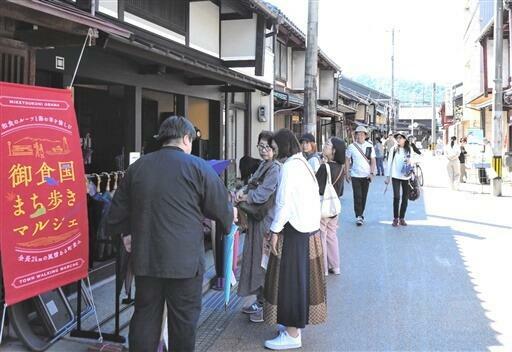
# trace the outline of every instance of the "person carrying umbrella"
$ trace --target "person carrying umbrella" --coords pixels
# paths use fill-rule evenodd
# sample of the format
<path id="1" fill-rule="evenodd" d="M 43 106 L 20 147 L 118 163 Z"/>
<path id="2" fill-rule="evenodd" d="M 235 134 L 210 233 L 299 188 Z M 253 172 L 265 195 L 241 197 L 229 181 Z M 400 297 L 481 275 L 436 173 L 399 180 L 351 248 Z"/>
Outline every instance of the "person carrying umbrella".
<path id="1" fill-rule="evenodd" d="M 265 276 L 265 271 L 261 266 L 264 238 L 268 233 L 274 214 L 274 195 L 276 191 L 279 179 L 281 166 L 278 162 L 274 160 L 274 151 L 272 144 L 273 133 L 269 131 L 264 131 L 259 134 L 257 147 L 261 158 L 263 161 L 249 181 L 249 184 L 238 192 L 236 198 L 236 203 L 246 202 L 261 207 L 266 207 L 265 215 L 261 219 L 257 219 L 248 213 L 248 225 L 247 232 L 244 243 L 240 279 L 238 289 L 238 294 L 243 297 L 256 295 L 256 300 L 251 304 L 243 308 L 242 312 L 250 315 L 250 321 L 257 323 L 263 322 L 263 288 Z M 267 205 L 267 201 L 273 203 Z"/>

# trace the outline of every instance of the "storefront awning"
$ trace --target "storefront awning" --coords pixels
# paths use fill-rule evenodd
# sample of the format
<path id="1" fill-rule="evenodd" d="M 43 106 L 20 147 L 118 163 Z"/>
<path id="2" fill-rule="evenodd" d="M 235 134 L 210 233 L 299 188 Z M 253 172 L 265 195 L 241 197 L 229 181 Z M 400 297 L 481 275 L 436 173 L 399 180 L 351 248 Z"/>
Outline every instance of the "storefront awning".
<path id="1" fill-rule="evenodd" d="M 338 110 L 342 113 L 353 113 L 357 112 L 357 109 L 351 107 L 347 105 L 340 103 L 338 103 Z"/>
<path id="2" fill-rule="evenodd" d="M 467 103 L 467 106 L 474 109 L 482 109 L 491 105 L 492 105 L 493 98 L 493 94 L 491 93 L 485 94 L 483 93 L 478 96 L 474 98 Z"/>
<path id="3" fill-rule="evenodd" d="M 125 38 L 130 38 L 132 33 L 107 21 L 105 21 L 75 7 L 61 3 L 41 0 L 6 0 L 2 5 L 1 15 L 3 16 L 26 22 L 69 33 L 83 35 L 87 34 L 89 28 L 112 34 Z M 97 31 L 94 32 L 97 38 Z"/>
<path id="4" fill-rule="evenodd" d="M 317 106 L 317 115 L 322 116 L 335 117 L 342 118 L 343 116 L 343 114 L 334 110 L 318 105 Z"/>
<path id="5" fill-rule="evenodd" d="M 274 96 L 275 98 L 284 102 L 293 107 L 303 108 L 304 104 L 302 97 L 292 94 L 276 91 L 274 91 Z M 344 111 L 340 112 L 333 110 L 317 104 L 317 115 L 320 116 L 335 117 L 342 118 Z M 355 112 L 356 110 L 349 107 L 345 105 L 342 105 L 351 110 L 345 112 Z"/>
<path id="6" fill-rule="evenodd" d="M 209 85 L 218 85 L 231 92 L 242 91 L 252 91 L 257 90 L 269 94 L 272 90 L 272 86 L 268 83 L 227 68 L 224 66 L 205 61 L 195 56 L 183 53 L 178 53 L 157 44 L 144 41 L 136 38 L 131 40 L 113 35 L 112 39 L 106 44 L 106 48 L 138 59 L 145 62 L 159 65 L 190 74 L 198 77 L 210 79 Z"/>

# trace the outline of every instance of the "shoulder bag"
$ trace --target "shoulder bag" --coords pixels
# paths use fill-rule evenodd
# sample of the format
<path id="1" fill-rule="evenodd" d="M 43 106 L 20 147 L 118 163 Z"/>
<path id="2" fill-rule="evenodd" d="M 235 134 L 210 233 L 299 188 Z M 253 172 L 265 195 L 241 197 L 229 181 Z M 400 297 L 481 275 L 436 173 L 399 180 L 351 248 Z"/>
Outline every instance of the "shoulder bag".
<path id="1" fill-rule="evenodd" d="M 328 163 L 324 164 L 326 165 L 327 175 L 326 184 L 323 196 L 320 197 L 321 203 L 321 214 L 322 218 L 330 218 L 338 215 L 341 211 L 341 203 L 338 195 L 333 185 L 331 177 L 331 172 L 330 167 Z M 334 184 L 339 180 L 343 172 L 343 166 L 340 174 L 334 182 Z"/>
<path id="2" fill-rule="evenodd" d="M 276 192 L 274 191 L 266 202 L 259 204 L 250 204 L 246 201 L 238 203 L 237 208 L 242 212 L 252 219 L 256 221 L 262 221 L 265 217 L 274 204 L 275 200 Z M 248 190 L 253 190 L 263 183 L 265 177 L 268 172 L 273 165 L 270 165 L 266 171 L 256 180 L 252 180 L 248 185 Z"/>

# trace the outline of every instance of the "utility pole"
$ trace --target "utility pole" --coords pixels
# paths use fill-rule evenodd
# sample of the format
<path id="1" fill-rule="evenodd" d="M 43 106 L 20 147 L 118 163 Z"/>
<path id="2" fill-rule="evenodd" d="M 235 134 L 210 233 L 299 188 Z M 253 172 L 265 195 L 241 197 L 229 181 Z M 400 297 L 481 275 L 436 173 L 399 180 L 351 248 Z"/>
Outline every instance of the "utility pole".
<path id="1" fill-rule="evenodd" d="M 308 0 L 308 20 L 307 41 L 305 59 L 305 74 L 304 97 L 304 115 L 306 124 L 305 131 L 311 133 L 316 137 L 317 115 L 316 107 L 317 101 L 317 88 L 316 83 L 318 63 L 318 12 L 319 0 Z"/>
<path id="2" fill-rule="evenodd" d="M 437 131 L 437 121 L 436 100 L 436 85 L 437 84 L 433 83 L 432 90 L 432 114 L 431 135 L 431 144 L 433 156 L 437 155 L 436 154 Z"/>
<path id="3" fill-rule="evenodd" d="M 503 135 L 502 131 L 503 125 L 503 76 L 502 78 L 503 55 L 503 0 L 495 0 L 494 29 L 494 74 L 493 105 L 492 103 L 493 119 L 492 123 L 493 131 L 493 155 L 492 166 L 496 173 L 496 177 L 492 179 L 491 184 L 493 196 L 501 196 L 502 192 L 502 139 Z"/>
<path id="4" fill-rule="evenodd" d="M 394 103 L 395 97 L 394 91 L 395 75 L 395 28 L 393 28 L 392 31 L 392 45 L 391 66 L 391 104 L 392 108 L 393 128 L 393 132 L 396 133 L 397 129 L 397 122 L 395 108 L 395 101 Z"/>

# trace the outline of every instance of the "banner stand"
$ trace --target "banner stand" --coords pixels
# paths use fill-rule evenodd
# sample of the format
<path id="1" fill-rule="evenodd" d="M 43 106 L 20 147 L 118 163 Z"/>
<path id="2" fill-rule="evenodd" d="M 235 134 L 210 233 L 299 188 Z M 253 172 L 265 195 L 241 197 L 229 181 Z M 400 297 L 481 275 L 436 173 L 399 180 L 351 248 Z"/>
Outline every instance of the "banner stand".
<path id="1" fill-rule="evenodd" d="M 76 329 L 71 332 L 70 335 L 72 337 L 90 339 L 98 340 L 99 342 L 108 341 L 119 343 L 126 343 L 126 338 L 119 333 L 119 303 L 118 305 L 119 298 L 116 299 L 116 312 L 115 316 L 116 322 L 115 326 L 116 326 L 114 334 L 102 333 L 99 324 L 97 314 L 96 307 L 92 298 L 92 290 L 88 278 L 88 286 L 91 297 L 92 303 L 94 307 L 95 311 L 96 320 L 98 327 L 98 331 L 88 331 L 82 330 L 81 323 L 81 314 L 80 314 L 82 307 L 81 308 L 82 297 L 81 284 L 82 280 L 77 281 L 77 322 Z M 118 265 L 116 261 L 116 269 Z"/>

